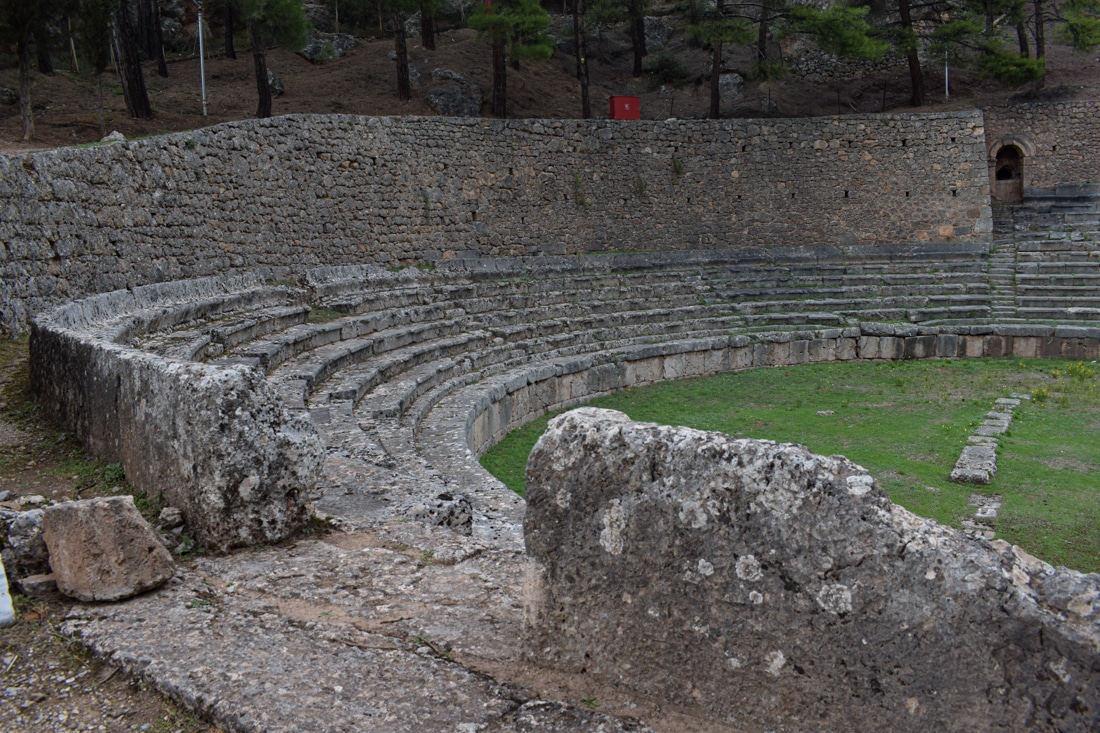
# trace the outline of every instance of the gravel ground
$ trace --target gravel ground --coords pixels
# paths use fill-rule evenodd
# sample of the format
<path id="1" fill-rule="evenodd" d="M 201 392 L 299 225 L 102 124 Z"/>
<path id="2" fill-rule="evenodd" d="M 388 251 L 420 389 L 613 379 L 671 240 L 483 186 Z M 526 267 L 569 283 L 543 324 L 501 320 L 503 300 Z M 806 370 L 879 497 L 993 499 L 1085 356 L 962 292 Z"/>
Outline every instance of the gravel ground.
<path id="1" fill-rule="evenodd" d="M 30 598 L 14 595 L 18 623 L 0 631 L 0 731 L 7 733 L 39 733 L 69 731 L 150 731 L 154 733 L 194 733 L 216 730 L 171 702 L 140 680 L 129 677 L 113 665 L 94 658 L 82 646 L 58 630 L 73 605 L 58 596 L 46 599 Z M 27 340 L 0 342 L 0 494 L 9 493 L 0 504 L 11 509 L 20 509 L 19 496 L 38 495 L 50 499 L 89 497 L 101 491 L 90 479 L 98 468 L 70 439 L 40 417 L 27 389 Z"/>

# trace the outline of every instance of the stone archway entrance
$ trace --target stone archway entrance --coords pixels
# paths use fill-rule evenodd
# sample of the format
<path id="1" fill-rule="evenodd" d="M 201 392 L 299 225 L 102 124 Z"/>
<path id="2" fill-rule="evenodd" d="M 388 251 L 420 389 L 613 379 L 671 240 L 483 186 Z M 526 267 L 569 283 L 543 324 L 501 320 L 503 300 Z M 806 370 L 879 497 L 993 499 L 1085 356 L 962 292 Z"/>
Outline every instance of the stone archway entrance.
<path id="1" fill-rule="evenodd" d="M 1005 145 L 998 150 L 994 164 L 993 197 L 998 200 L 1008 202 L 1018 202 L 1023 200 L 1023 170 L 1024 156 L 1020 148 L 1015 145 Z"/>

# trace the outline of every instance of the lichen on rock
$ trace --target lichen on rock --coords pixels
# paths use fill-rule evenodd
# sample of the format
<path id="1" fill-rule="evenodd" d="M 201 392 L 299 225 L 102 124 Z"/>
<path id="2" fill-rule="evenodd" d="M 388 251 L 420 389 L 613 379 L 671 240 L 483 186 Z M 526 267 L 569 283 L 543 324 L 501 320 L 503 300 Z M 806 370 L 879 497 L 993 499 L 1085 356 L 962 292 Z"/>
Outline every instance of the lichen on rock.
<path id="1" fill-rule="evenodd" d="M 620 413 L 583 407 L 555 418 L 532 452 L 527 469 L 526 543 L 532 564 L 525 593 L 525 653 L 529 661 L 619 684 L 673 704 L 706 707 L 709 715 L 765 727 L 805 730 L 878 730 L 885 719 L 893 730 L 1094 730 L 1100 717 L 1100 602 L 1100 576 L 1052 568 L 1010 545 L 976 540 L 893 505 L 867 471 L 841 456 L 819 456 L 800 446 L 630 421 Z"/>

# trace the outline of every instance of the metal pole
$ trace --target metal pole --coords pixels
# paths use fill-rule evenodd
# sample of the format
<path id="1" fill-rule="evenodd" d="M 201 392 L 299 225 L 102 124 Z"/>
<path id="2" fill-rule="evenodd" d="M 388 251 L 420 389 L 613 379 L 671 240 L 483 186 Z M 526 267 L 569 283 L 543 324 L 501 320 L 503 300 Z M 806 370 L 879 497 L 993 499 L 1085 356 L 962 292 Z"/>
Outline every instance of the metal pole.
<path id="1" fill-rule="evenodd" d="M 948 56 L 948 52 L 945 48 L 945 100 L 949 100 L 950 96 L 949 91 L 949 71 Z"/>
<path id="2" fill-rule="evenodd" d="M 198 26 L 199 42 L 200 64 L 201 92 L 202 102 L 202 112 L 203 116 L 207 116 L 207 100 L 205 80 L 205 75 L 203 33 L 202 4 L 202 0 L 194 0 L 198 11 Z"/>

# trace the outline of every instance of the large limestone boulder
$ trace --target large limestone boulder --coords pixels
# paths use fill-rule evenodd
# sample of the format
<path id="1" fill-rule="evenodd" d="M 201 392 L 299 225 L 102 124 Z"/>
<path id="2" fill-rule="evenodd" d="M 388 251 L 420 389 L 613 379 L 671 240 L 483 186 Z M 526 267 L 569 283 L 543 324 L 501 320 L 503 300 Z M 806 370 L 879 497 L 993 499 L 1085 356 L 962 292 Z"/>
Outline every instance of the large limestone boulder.
<path id="1" fill-rule="evenodd" d="M 138 512 L 130 495 L 61 503 L 45 509 L 43 520 L 43 530 L 58 588 L 63 594 L 85 601 L 115 601 L 124 599 L 161 586 L 174 575 L 175 569 L 171 555 L 161 543 L 153 529 Z"/>
<path id="2" fill-rule="evenodd" d="M 872 731 L 1098 730 L 1100 713 L 1100 577 L 1050 567 L 1009 544 L 977 541 L 893 505 L 866 471 L 844 458 L 817 456 L 801 447 L 631 421 L 620 413 L 584 407 L 554 419 L 532 453 L 527 466 L 526 543 L 533 564 L 527 587 L 525 655 L 533 662 L 627 686 L 661 701 L 696 706 L 741 730 Z"/>

